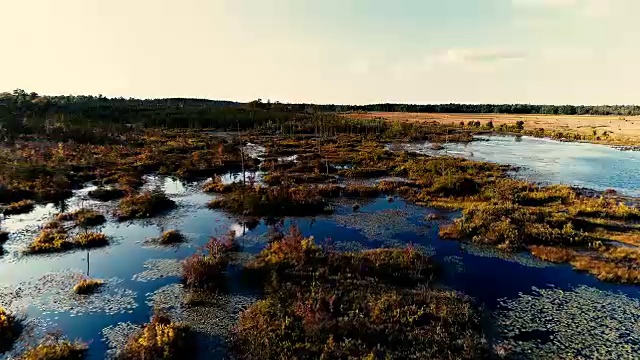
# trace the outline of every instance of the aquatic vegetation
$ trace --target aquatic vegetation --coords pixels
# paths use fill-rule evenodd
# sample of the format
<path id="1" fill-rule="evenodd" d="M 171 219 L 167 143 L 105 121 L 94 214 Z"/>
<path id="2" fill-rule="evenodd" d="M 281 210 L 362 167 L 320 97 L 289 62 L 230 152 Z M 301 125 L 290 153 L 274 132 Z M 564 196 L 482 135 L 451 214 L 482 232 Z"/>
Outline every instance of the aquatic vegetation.
<path id="1" fill-rule="evenodd" d="M 191 287 L 206 288 L 213 287 L 220 283 L 229 263 L 228 252 L 226 248 L 222 242 L 215 238 L 211 238 L 205 247 L 190 257 L 184 260 L 182 264 L 183 275 L 183 279 L 186 285 Z"/>
<path id="2" fill-rule="evenodd" d="M 185 239 L 184 235 L 177 230 L 167 230 L 169 231 L 165 231 L 159 238 L 158 241 L 160 244 L 167 245 L 180 243 L 185 241 Z"/>
<path id="3" fill-rule="evenodd" d="M 88 192 L 88 196 L 93 199 L 106 202 L 107 201 L 116 200 L 121 198 L 125 196 L 126 192 L 122 189 L 110 187 L 104 187 L 102 186 Z"/>
<path id="4" fill-rule="evenodd" d="M 523 252 L 516 252 L 507 250 L 503 250 L 491 245 L 487 245 L 471 243 L 463 243 L 461 246 L 464 252 L 476 256 L 488 258 L 497 258 L 506 261 L 522 265 L 523 266 L 535 268 L 543 268 L 551 266 L 550 264 L 538 258 Z"/>
<path id="5" fill-rule="evenodd" d="M 146 218 L 154 216 L 164 211 L 171 209 L 175 207 L 175 202 L 167 197 L 165 194 L 159 191 L 148 191 L 135 195 L 130 195 L 120 200 L 118 207 L 117 215 L 120 220 L 124 220 L 136 218 Z"/>
<path id="6" fill-rule="evenodd" d="M 23 201 L 13 202 L 6 206 L 3 210 L 3 215 L 15 215 L 27 213 L 33 210 L 35 203 L 30 200 L 21 200 Z"/>
<path id="7" fill-rule="evenodd" d="M 75 236 L 73 240 L 73 246 L 80 248 L 92 248 L 105 246 L 109 244 L 108 238 L 105 234 L 101 233 L 93 232 L 84 232 Z"/>
<path id="8" fill-rule="evenodd" d="M 93 293 L 99 289 L 103 284 L 104 286 L 104 281 L 99 279 L 93 279 L 87 278 L 81 280 L 73 287 L 73 291 L 77 294 L 82 295 L 88 295 Z"/>
<path id="9" fill-rule="evenodd" d="M 640 351 L 640 333 L 635 326 L 640 320 L 640 301 L 619 293 L 608 292 L 584 286 L 569 290 L 556 288 L 539 289 L 534 287 L 531 294 L 524 294 L 515 299 L 503 299 L 495 316 L 502 339 L 502 344 L 511 349 L 513 358 L 534 358 L 539 359 L 552 358 L 565 359 L 590 358 L 633 359 Z"/>
<path id="10" fill-rule="evenodd" d="M 99 291 L 89 296 L 82 296 L 71 291 L 81 280 L 87 278 L 85 273 L 80 271 L 66 271 L 62 272 L 49 273 L 29 281 L 10 286 L 0 286 L 0 303 L 13 310 L 18 310 L 32 307 L 41 311 L 45 315 L 51 312 L 64 312 L 74 316 L 89 313 L 104 313 L 108 315 L 123 313 L 133 310 L 138 306 L 136 302 L 136 293 L 130 290 L 117 287 L 123 280 L 114 278 L 105 280 Z"/>
<path id="11" fill-rule="evenodd" d="M 90 209 L 83 208 L 73 212 L 60 214 L 55 218 L 59 221 L 74 221 L 77 226 L 87 227 L 100 225 L 106 222 L 106 218 L 98 212 Z"/>
<path id="12" fill-rule="evenodd" d="M 18 337 L 20 335 L 21 329 L 20 321 L 14 316 L 10 313 L 4 308 L 0 307 L 0 354 L 10 349 L 15 341 Z"/>
<path id="13" fill-rule="evenodd" d="M 426 229 L 425 227 L 411 223 L 408 219 L 410 213 L 405 210 L 400 210 L 391 209 L 372 212 L 360 212 L 357 214 L 337 215 L 333 217 L 336 222 L 343 226 L 360 230 L 368 238 L 372 240 L 382 240 L 386 242 L 390 241 L 396 234 L 407 232 L 412 232 L 421 235 L 425 233 Z"/>
<path id="14" fill-rule="evenodd" d="M 161 287 L 151 294 L 147 294 L 147 305 L 157 311 L 164 311 L 168 315 L 178 314 L 184 307 L 187 303 L 187 295 L 185 292 L 183 284 L 178 283 L 175 283 Z"/>
<path id="15" fill-rule="evenodd" d="M 132 280 L 144 282 L 155 280 L 167 277 L 178 277 L 182 276 L 182 269 L 180 261 L 173 259 L 150 259 L 145 261 L 143 265 L 145 269 L 143 272 L 133 275 Z"/>
<path id="16" fill-rule="evenodd" d="M 163 359 L 167 360 L 189 358 L 188 354 L 191 353 L 190 338 L 190 328 L 184 324 L 176 323 L 172 322 L 167 316 L 160 314 L 155 314 L 149 323 L 145 324 L 140 332 L 131 337 L 126 345 L 118 354 L 116 358 L 121 360 L 150 359 Z"/>

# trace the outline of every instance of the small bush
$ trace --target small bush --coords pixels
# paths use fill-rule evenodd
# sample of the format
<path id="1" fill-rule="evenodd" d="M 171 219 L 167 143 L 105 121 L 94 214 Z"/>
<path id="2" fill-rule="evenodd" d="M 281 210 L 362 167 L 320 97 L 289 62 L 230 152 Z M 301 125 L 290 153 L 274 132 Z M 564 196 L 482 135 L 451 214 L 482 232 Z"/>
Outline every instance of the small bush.
<path id="1" fill-rule="evenodd" d="M 124 348 L 118 353 L 117 360 L 142 360 L 153 359 L 172 360 L 187 359 L 192 351 L 190 340 L 191 333 L 189 327 L 183 324 L 173 322 L 166 316 L 157 314 L 152 317 L 150 322 L 143 327 L 143 330 L 131 337 Z"/>
<path id="2" fill-rule="evenodd" d="M 185 239 L 184 235 L 177 230 L 168 230 L 163 233 L 160 237 L 158 241 L 160 244 L 167 245 L 180 243 L 185 241 Z"/>
<path id="3" fill-rule="evenodd" d="M 163 192 L 152 192 L 148 191 L 137 195 L 131 195 L 124 198 L 119 202 L 117 214 L 120 220 L 123 220 L 137 218 L 146 218 L 154 216 L 162 212 L 175 207 L 175 202 L 167 197 Z"/>
<path id="4" fill-rule="evenodd" d="M 185 284 L 191 287 L 202 288 L 206 288 L 213 287 L 220 283 L 227 269 L 229 262 L 226 247 L 222 242 L 215 238 L 211 238 L 207 245 L 192 256 L 184 260 L 182 264 L 183 278 Z"/>
<path id="5" fill-rule="evenodd" d="M 105 246 L 109 243 L 108 239 L 106 235 L 102 233 L 90 232 L 85 232 L 87 233 L 82 233 L 76 236 L 73 241 L 75 246 L 81 248 L 92 248 Z"/>
<path id="6" fill-rule="evenodd" d="M 291 227 L 289 233 L 277 240 L 272 242 L 264 249 L 258 255 L 247 267 L 251 269 L 258 270 L 277 271 L 283 273 L 291 271 L 296 273 L 307 272 L 311 266 L 318 263 L 323 256 L 322 249 L 314 243 L 313 237 L 305 238 L 297 227 Z"/>
<path id="7" fill-rule="evenodd" d="M 30 200 L 24 200 L 12 203 L 5 207 L 3 211 L 3 215 L 15 215 L 27 213 L 34 209 L 34 202 Z"/>
<path id="8" fill-rule="evenodd" d="M 15 341 L 20 335 L 20 323 L 14 316 L 7 312 L 4 308 L 0 307 L 0 354 L 10 349 Z"/>
<path id="9" fill-rule="evenodd" d="M 97 200 L 106 202 L 107 201 L 116 200 L 121 198 L 125 196 L 125 191 L 117 188 L 100 187 L 96 189 L 89 191 L 88 194 L 89 197 Z"/>
<path id="10" fill-rule="evenodd" d="M 84 208 L 76 211 L 75 212 L 59 214 L 57 217 L 57 221 L 73 221 L 79 226 L 97 226 L 102 224 L 106 222 L 106 218 L 101 214 L 93 210 Z"/>
<path id="11" fill-rule="evenodd" d="M 63 339 L 58 335 L 52 334 L 54 335 L 48 335 L 39 345 L 27 350 L 24 354 L 19 357 L 19 360 L 76 360 L 83 359 L 87 349 L 87 345 L 78 341 L 74 342 Z"/>
<path id="12" fill-rule="evenodd" d="M 99 289 L 104 284 L 104 280 L 94 279 L 82 279 L 79 283 L 74 286 L 73 290 L 76 294 L 83 295 L 88 295 L 93 293 Z"/>

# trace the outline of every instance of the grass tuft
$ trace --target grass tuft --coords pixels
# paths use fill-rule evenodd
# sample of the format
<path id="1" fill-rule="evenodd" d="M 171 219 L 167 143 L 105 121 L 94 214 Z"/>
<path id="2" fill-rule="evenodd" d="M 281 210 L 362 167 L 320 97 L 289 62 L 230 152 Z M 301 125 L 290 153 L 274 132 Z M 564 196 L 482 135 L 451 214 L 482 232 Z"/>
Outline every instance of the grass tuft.
<path id="1" fill-rule="evenodd" d="M 83 208 L 70 213 L 63 213 L 58 215 L 56 219 L 59 221 L 74 221 L 76 225 L 85 227 L 96 226 L 100 225 L 106 222 L 106 218 L 98 212 L 90 209 Z"/>
<path id="2" fill-rule="evenodd" d="M 190 343 L 191 331 L 187 325 L 173 322 L 165 315 L 157 314 L 152 317 L 150 322 L 144 326 L 140 332 L 132 336 L 127 343 L 124 348 L 120 350 L 116 358 L 119 360 L 145 360 L 149 359 L 176 360 L 189 358 L 188 354 L 192 353 L 192 348 Z"/>
<path id="3" fill-rule="evenodd" d="M 82 279 L 79 283 L 74 286 L 73 290 L 76 294 L 83 295 L 87 295 L 92 294 L 98 290 L 103 284 L 104 286 L 104 281 L 99 279 Z"/>
<path id="4" fill-rule="evenodd" d="M 159 237 L 158 241 L 160 244 L 167 245 L 175 244 L 184 242 L 186 240 L 185 239 L 184 235 L 177 230 L 169 230 L 165 232 Z"/>
<path id="5" fill-rule="evenodd" d="M 3 213 L 5 215 L 15 215 L 27 213 L 33 210 L 35 203 L 30 200 L 24 200 L 20 201 L 11 203 L 4 208 Z"/>
<path id="6" fill-rule="evenodd" d="M 148 191 L 135 195 L 130 195 L 122 199 L 119 204 L 117 213 L 119 220 L 124 220 L 136 218 L 147 218 L 152 217 L 158 214 L 175 207 L 175 202 L 167 197 L 163 192 L 155 191 L 154 192 Z"/>
<path id="7" fill-rule="evenodd" d="M 77 341 L 73 342 L 61 338 L 61 336 L 54 334 L 49 334 L 41 343 L 34 347 L 27 350 L 24 354 L 19 357 L 19 360 L 70 360 L 83 359 L 88 348 L 87 344 Z"/>

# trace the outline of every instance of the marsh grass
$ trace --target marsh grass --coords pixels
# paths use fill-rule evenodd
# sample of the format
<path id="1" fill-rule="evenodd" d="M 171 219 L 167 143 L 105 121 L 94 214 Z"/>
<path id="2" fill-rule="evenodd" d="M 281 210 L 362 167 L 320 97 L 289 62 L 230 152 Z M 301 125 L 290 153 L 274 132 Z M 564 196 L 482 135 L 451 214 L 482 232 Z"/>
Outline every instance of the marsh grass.
<path id="1" fill-rule="evenodd" d="M 27 213 L 33 210 L 35 203 L 31 200 L 23 200 L 11 203 L 4 208 L 3 213 L 5 215 L 15 215 Z"/>
<path id="2" fill-rule="evenodd" d="M 249 359 L 309 358 L 370 358 L 375 359 L 436 358 L 483 359 L 488 353 L 482 334 L 478 314 L 470 299 L 457 293 L 430 289 L 427 285 L 435 273 L 435 266 L 429 258 L 410 246 L 405 249 L 381 249 L 349 253 L 338 253 L 328 248 L 324 249 L 315 244 L 312 238 L 304 238 L 295 226 L 279 239 L 270 243 L 245 269 L 254 278 L 256 274 L 267 280 L 267 297 L 254 304 L 242 313 L 234 331 L 234 349 L 241 357 Z"/>
<path id="3" fill-rule="evenodd" d="M 149 218 L 175 207 L 175 202 L 167 197 L 163 192 L 157 191 L 148 191 L 139 194 L 135 194 L 127 196 L 120 200 L 118 206 L 117 215 L 119 220 L 125 220 L 137 218 Z"/>
<path id="4" fill-rule="evenodd" d="M 156 359 L 169 360 L 188 359 L 194 353 L 191 330 L 186 324 L 172 322 L 170 318 L 164 314 L 156 313 L 151 319 L 149 323 L 145 324 L 141 331 L 133 335 L 128 341 L 123 349 L 119 349 L 116 359 L 121 360 L 139 360 Z"/>
<path id="5" fill-rule="evenodd" d="M 576 256 L 576 252 L 570 249 L 562 247 L 554 246 L 530 246 L 529 249 L 532 255 L 536 256 L 542 260 L 551 262 L 556 263 L 567 263 L 573 260 Z"/>
<path id="6" fill-rule="evenodd" d="M 18 338 L 22 330 L 21 321 L 18 319 L 4 308 L 0 306 L 0 353 L 10 350 L 14 343 Z"/>
<path id="7" fill-rule="evenodd" d="M 182 261 L 182 273 L 184 283 L 191 288 L 214 289 L 222 284 L 227 269 L 229 264 L 229 258 L 230 246 L 223 240 L 215 238 L 211 238 L 204 248 L 199 249 L 197 253 Z"/>
<path id="8" fill-rule="evenodd" d="M 36 254 L 62 252 L 78 248 L 83 248 L 87 249 L 105 246 L 109 244 L 109 240 L 106 234 L 94 232 L 85 232 L 77 234 L 75 237 L 71 238 L 64 227 L 57 221 L 53 221 L 46 224 L 38 235 L 27 248 L 27 253 Z"/>
<path id="9" fill-rule="evenodd" d="M 287 186 L 267 187 L 258 185 L 254 186 L 247 185 L 237 189 L 219 198 L 213 200 L 208 204 L 209 208 L 216 209 L 222 208 L 234 214 L 250 216 L 308 216 L 326 213 L 327 203 L 319 194 L 315 187 L 305 186 L 297 186 L 291 187 Z"/>
<path id="10" fill-rule="evenodd" d="M 158 239 L 158 243 L 162 244 L 163 245 L 169 245 L 181 243 L 185 241 L 185 236 L 177 230 L 168 230 L 163 233 Z"/>
<path id="11" fill-rule="evenodd" d="M 115 200 L 125 197 L 126 193 L 123 189 L 106 187 L 101 186 L 94 190 L 89 191 L 88 194 L 89 197 L 103 202 Z"/>
<path id="12" fill-rule="evenodd" d="M 86 232 L 78 234 L 74 237 L 73 242 L 74 246 L 80 248 L 84 248 L 84 249 L 100 247 L 105 246 L 109 244 L 109 240 L 107 236 L 103 233 L 91 232 Z"/>
<path id="13" fill-rule="evenodd" d="M 76 294 L 83 295 L 88 295 L 92 294 L 98 290 L 103 284 L 104 286 L 104 281 L 99 279 L 93 279 L 87 278 L 81 280 L 74 286 L 73 290 Z"/>
<path id="14" fill-rule="evenodd" d="M 106 218 L 101 214 L 94 210 L 83 208 L 73 212 L 60 214 L 55 218 L 59 221 L 74 221 L 77 226 L 88 227 L 101 225 L 106 222 Z"/>
<path id="15" fill-rule="evenodd" d="M 27 350 L 19 358 L 19 360 L 76 360 L 84 358 L 88 347 L 85 343 L 78 341 L 73 342 L 62 338 L 59 334 L 49 334 L 41 343 Z"/>

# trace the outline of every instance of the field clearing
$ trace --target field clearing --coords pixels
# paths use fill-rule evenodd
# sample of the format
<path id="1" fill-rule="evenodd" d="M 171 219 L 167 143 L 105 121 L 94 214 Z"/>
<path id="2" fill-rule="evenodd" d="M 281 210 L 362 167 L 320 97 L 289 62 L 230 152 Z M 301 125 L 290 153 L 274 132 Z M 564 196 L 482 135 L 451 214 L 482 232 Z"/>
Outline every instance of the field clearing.
<path id="1" fill-rule="evenodd" d="M 492 120 L 495 127 L 501 124 L 513 124 L 518 121 L 524 121 L 524 129 L 531 130 L 542 128 L 546 130 L 572 132 L 587 135 L 592 135 L 595 128 L 600 135 L 606 130 L 610 135 L 610 142 L 640 144 L 640 116 L 629 116 L 625 117 L 617 116 L 561 115 L 546 115 L 536 114 L 526 115 L 504 114 L 465 114 L 443 113 L 413 113 L 391 112 L 368 112 L 366 113 L 351 113 L 347 115 L 352 118 L 365 119 L 383 118 L 392 121 L 425 122 L 430 122 L 434 121 L 447 124 L 472 121 L 479 121 L 484 124 Z"/>

